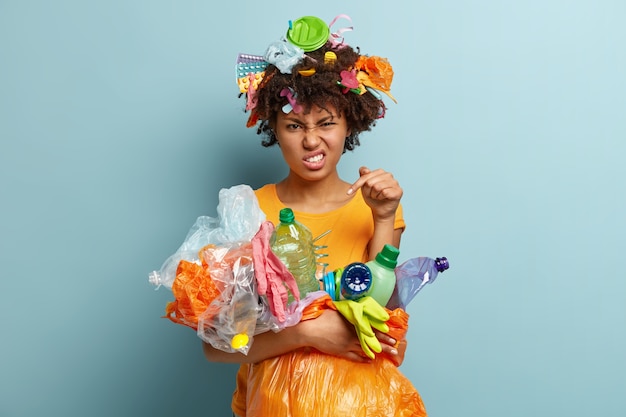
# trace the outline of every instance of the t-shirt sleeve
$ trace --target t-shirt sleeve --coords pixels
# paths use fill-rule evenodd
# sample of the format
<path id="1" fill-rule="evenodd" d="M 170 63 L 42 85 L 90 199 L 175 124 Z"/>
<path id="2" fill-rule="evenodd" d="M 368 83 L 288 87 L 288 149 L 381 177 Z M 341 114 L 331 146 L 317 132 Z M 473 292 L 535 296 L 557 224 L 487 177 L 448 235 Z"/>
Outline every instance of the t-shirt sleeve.
<path id="1" fill-rule="evenodd" d="M 403 209 L 401 204 L 399 204 L 399 205 L 396 212 L 394 225 L 394 229 L 401 229 L 403 232 L 406 228 L 406 225 L 404 219 L 403 213 Z"/>

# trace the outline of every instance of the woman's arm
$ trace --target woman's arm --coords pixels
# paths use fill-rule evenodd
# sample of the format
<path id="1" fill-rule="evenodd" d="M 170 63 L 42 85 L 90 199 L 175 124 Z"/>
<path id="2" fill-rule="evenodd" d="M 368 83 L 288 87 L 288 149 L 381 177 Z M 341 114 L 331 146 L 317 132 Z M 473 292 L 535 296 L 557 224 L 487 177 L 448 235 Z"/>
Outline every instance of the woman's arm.
<path id="1" fill-rule="evenodd" d="M 254 336 L 253 342 L 247 355 L 240 353 L 228 353 L 214 348 L 209 344 L 203 342 L 203 349 L 206 359 L 213 362 L 242 363 L 254 363 L 290 352 L 297 349 L 308 347 L 316 349 L 324 353 L 341 357 L 357 362 L 367 362 L 371 360 L 364 355 L 353 325 L 346 321 L 341 314 L 334 310 L 326 310 L 318 318 L 303 321 L 292 327 L 288 327 L 277 333 L 271 331 Z M 395 340 L 388 336 L 381 333 L 379 337 L 384 351 L 392 356 L 398 356 L 398 351 Z"/>
<path id="2" fill-rule="evenodd" d="M 382 250 L 385 244 L 390 244 L 399 249 L 401 237 L 403 230 L 393 228 L 394 221 L 392 219 L 391 224 L 375 224 L 374 234 L 369 244 L 368 249 L 369 258 L 372 259 Z"/>
<path id="3" fill-rule="evenodd" d="M 359 172 L 360 178 L 350 187 L 349 194 L 360 188 L 366 204 L 371 208 L 374 225 L 374 232 L 368 246 L 368 255 L 371 260 L 382 250 L 385 244 L 390 244 L 399 249 L 403 229 L 395 229 L 395 215 L 403 195 L 403 191 L 398 182 L 391 173 L 379 169 L 372 171 L 365 167 L 360 167 Z M 397 342 L 384 333 L 376 331 L 376 336 L 381 343 L 385 352 L 393 352 L 389 355 L 397 367 L 401 365 L 404 359 L 407 346 L 406 338 Z"/>
<path id="4" fill-rule="evenodd" d="M 371 208 L 374 224 L 374 233 L 372 238 L 369 243 L 368 250 L 370 259 L 374 258 L 382 249 L 386 243 L 399 248 L 402 229 L 395 229 L 395 215 L 398 208 L 403 191 L 398 182 L 391 173 L 379 169 L 372 171 L 365 167 L 361 167 L 359 171 L 360 178 L 350 187 L 349 193 L 353 193 L 360 188 L 364 199 L 367 205 Z"/>

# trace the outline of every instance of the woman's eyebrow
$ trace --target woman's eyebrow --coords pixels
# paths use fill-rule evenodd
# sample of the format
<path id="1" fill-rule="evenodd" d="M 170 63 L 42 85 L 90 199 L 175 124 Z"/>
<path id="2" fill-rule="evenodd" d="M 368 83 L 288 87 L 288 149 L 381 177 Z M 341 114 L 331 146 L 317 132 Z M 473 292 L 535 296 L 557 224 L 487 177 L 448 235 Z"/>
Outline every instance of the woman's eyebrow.
<path id="1" fill-rule="evenodd" d="M 289 122 L 305 125 L 306 123 L 302 120 L 296 117 L 286 117 L 285 120 Z M 316 121 L 315 124 L 319 124 L 334 120 L 334 116 L 333 115 L 330 115 L 323 117 Z"/>
<path id="2" fill-rule="evenodd" d="M 331 114 L 318 120 L 317 124 L 321 123 L 326 122 L 330 120 L 334 120 L 334 115 Z"/>
<path id="3" fill-rule="evenodd" d="M 315 124 L 325 123 L 325 122 L 334 120 L 335 116 L 333 114 L 329 114 L 329 115 L 322 117 L 316 120 Z"/>

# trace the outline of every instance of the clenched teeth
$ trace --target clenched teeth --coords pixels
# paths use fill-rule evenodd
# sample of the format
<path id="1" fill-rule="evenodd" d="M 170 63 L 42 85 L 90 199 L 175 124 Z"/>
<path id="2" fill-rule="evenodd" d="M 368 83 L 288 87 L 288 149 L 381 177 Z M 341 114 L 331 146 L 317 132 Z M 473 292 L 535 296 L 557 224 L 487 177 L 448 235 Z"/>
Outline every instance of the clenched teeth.
<path id="1" fill-rule="evenodd" d="M 321 161 L 323 158 L 323 157 L 322 153 L 311 158 L 306 159 L 307 162 L 313 163 Z"/>

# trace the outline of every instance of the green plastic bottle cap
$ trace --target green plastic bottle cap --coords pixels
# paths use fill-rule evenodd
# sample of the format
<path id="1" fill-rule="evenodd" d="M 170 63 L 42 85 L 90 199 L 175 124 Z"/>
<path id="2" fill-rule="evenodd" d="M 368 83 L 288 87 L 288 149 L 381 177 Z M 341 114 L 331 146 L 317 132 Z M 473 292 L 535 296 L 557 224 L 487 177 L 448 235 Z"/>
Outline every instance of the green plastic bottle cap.
<path id="1" fill-rule="evenodd" d="M 330 34 L 330 29 L 326 23 L 320 18 L 312 16 L 306 16 L 289 23 L 291 24 L 286 36 L 289 41 L 296 46 L 307 52 L 315 51 L 324 45 L 328 41 Z"/>
<path id="2" fill-rule="evenodd" d="M 391 245 L 386 244 L 381 251 L 376 255 L 376 261 L 382 265 L 392 269 L 397 266 L 397 261 L 399 254 L 399 249 Z"/>
<path id="3" fill-rule="evenodd" d="M 280 210 L 279 215 L 279 221 L 283 223 L 291 223 L 293 222 L 295 217 L 292 209 L 290 208 L 284 208 Z"/>

